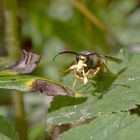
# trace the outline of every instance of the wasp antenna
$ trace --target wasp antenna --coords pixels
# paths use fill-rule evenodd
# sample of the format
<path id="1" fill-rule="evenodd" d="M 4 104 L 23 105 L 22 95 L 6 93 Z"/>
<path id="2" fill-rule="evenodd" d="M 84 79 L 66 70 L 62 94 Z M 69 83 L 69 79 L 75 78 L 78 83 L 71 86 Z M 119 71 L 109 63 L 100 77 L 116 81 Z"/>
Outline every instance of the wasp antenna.
<path id="1" fill-rule="evenodd" d="M 70 51 L 65 51 L 61 52 L 57 54 L 53 57 L 53 62 L 57 56 L 64 54 L 71 54 L 80 55 L 78 53 Z"/>
<path id="2" fill-rule="evenodd" d="M 109 56 L 105 56 L 105 58 L 107 58 L 109 60 L 117 63 L 120 64 L 124 61 L 123 60 L 115 57 Z"/>

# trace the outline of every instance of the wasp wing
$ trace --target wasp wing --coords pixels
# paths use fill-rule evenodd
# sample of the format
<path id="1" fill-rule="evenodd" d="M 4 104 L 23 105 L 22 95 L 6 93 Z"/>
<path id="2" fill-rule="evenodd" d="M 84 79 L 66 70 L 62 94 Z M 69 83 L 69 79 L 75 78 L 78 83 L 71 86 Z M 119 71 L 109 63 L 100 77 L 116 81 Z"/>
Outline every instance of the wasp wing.
<path id="1" fill-rule="evenodd" d="M 104 56 L 106 59 L 117 63 L 120 64 L 124 61 L 123 60 L 115 57 L 109 56 Z"/>

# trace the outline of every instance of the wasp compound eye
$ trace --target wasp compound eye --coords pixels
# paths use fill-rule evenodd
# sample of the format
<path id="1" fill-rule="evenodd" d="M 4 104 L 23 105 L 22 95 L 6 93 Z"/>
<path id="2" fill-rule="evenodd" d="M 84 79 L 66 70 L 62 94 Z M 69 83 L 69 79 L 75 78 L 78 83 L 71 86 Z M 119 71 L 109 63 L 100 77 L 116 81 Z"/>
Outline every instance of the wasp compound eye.
<path id="1" fill-rule="evenodd" d="M 77 55 L 76 58 L 76 62 L 80 61 L 79 60 L 79 55 Z"/>

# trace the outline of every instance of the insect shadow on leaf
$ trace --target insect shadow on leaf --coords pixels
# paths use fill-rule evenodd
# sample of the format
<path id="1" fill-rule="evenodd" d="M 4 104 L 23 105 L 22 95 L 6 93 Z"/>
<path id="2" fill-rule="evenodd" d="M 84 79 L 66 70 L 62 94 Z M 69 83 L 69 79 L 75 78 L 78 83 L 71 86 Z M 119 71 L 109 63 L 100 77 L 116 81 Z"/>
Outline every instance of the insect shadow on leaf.
<path id="1" fill-rule="evenodd" d="M 98 97 L 97 96 L 97 100 L 100 99 L 102 99 L 104 95 L 108 93 L 108 91 L 115 88 L 115 87 L 122 86 L 128 88 L 130 87 L 128 85 L 120 84 L 113 84 L 113 82 L 119 77 L 117 76 L 122 76 L 124 72 L 127 68 L 122 68 L 122 69 L 118 71 L 116 75 L 114 75 L 111 73 L 107 71 L 102 71 L 101 74 L 97 75 L 98 76 L 94 78 L 94 81 L 93 80 L 92 78 L 92 82 L 91 82 L 94 87 L 95 87 L 93 93 L 94 96 L 95 94 L 96 93 Z M 93 82 L 95 81 L 97 82 Z"/>
<path id="2" fill-rule="evenodd" d="M 131 109 L 130 112 L 132 114 L 138 114 L 136 115 L 140 116 L 140 105 L 136 105 L 136 108 Z"/>

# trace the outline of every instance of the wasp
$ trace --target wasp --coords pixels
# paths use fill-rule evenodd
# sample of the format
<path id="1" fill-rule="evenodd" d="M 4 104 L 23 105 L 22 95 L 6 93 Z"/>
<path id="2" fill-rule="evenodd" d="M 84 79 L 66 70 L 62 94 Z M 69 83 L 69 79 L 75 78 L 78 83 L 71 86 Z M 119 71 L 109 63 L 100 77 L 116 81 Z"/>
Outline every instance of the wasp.
<path id="1" fill-rule="evenodd" d="M 72 64 L 64 71 L 67 72 L 74 70 L 73 74 L 75 78 L 76 78 L 73 84 L 73 86 L 74 88 L 76 84 L 76 80 L 77 78 L 78 79 L 84 83 L 84 85 L 88 83 L 88 80 L 96 75 L 101 69 L 101 68 L 105 68 L 108 71 L 112 73 L 114 73 L 108 68 L 107 64 L 107 60 L 113 61 L 119 64 L 123 61 L 122 60 L 118 58 L 110 56 L 99 54 L 100 53 L 84 50 L 86 51 L 80 51 L 82 52 L 78 53 L 71 51 L 65 51 L 61 52 L 54 56 L 53 60 L 55 60 L 55 59 L 58 55 L 67 54 L 74 54 L 76 56 L 74 62 L 73 60 Z"/>

